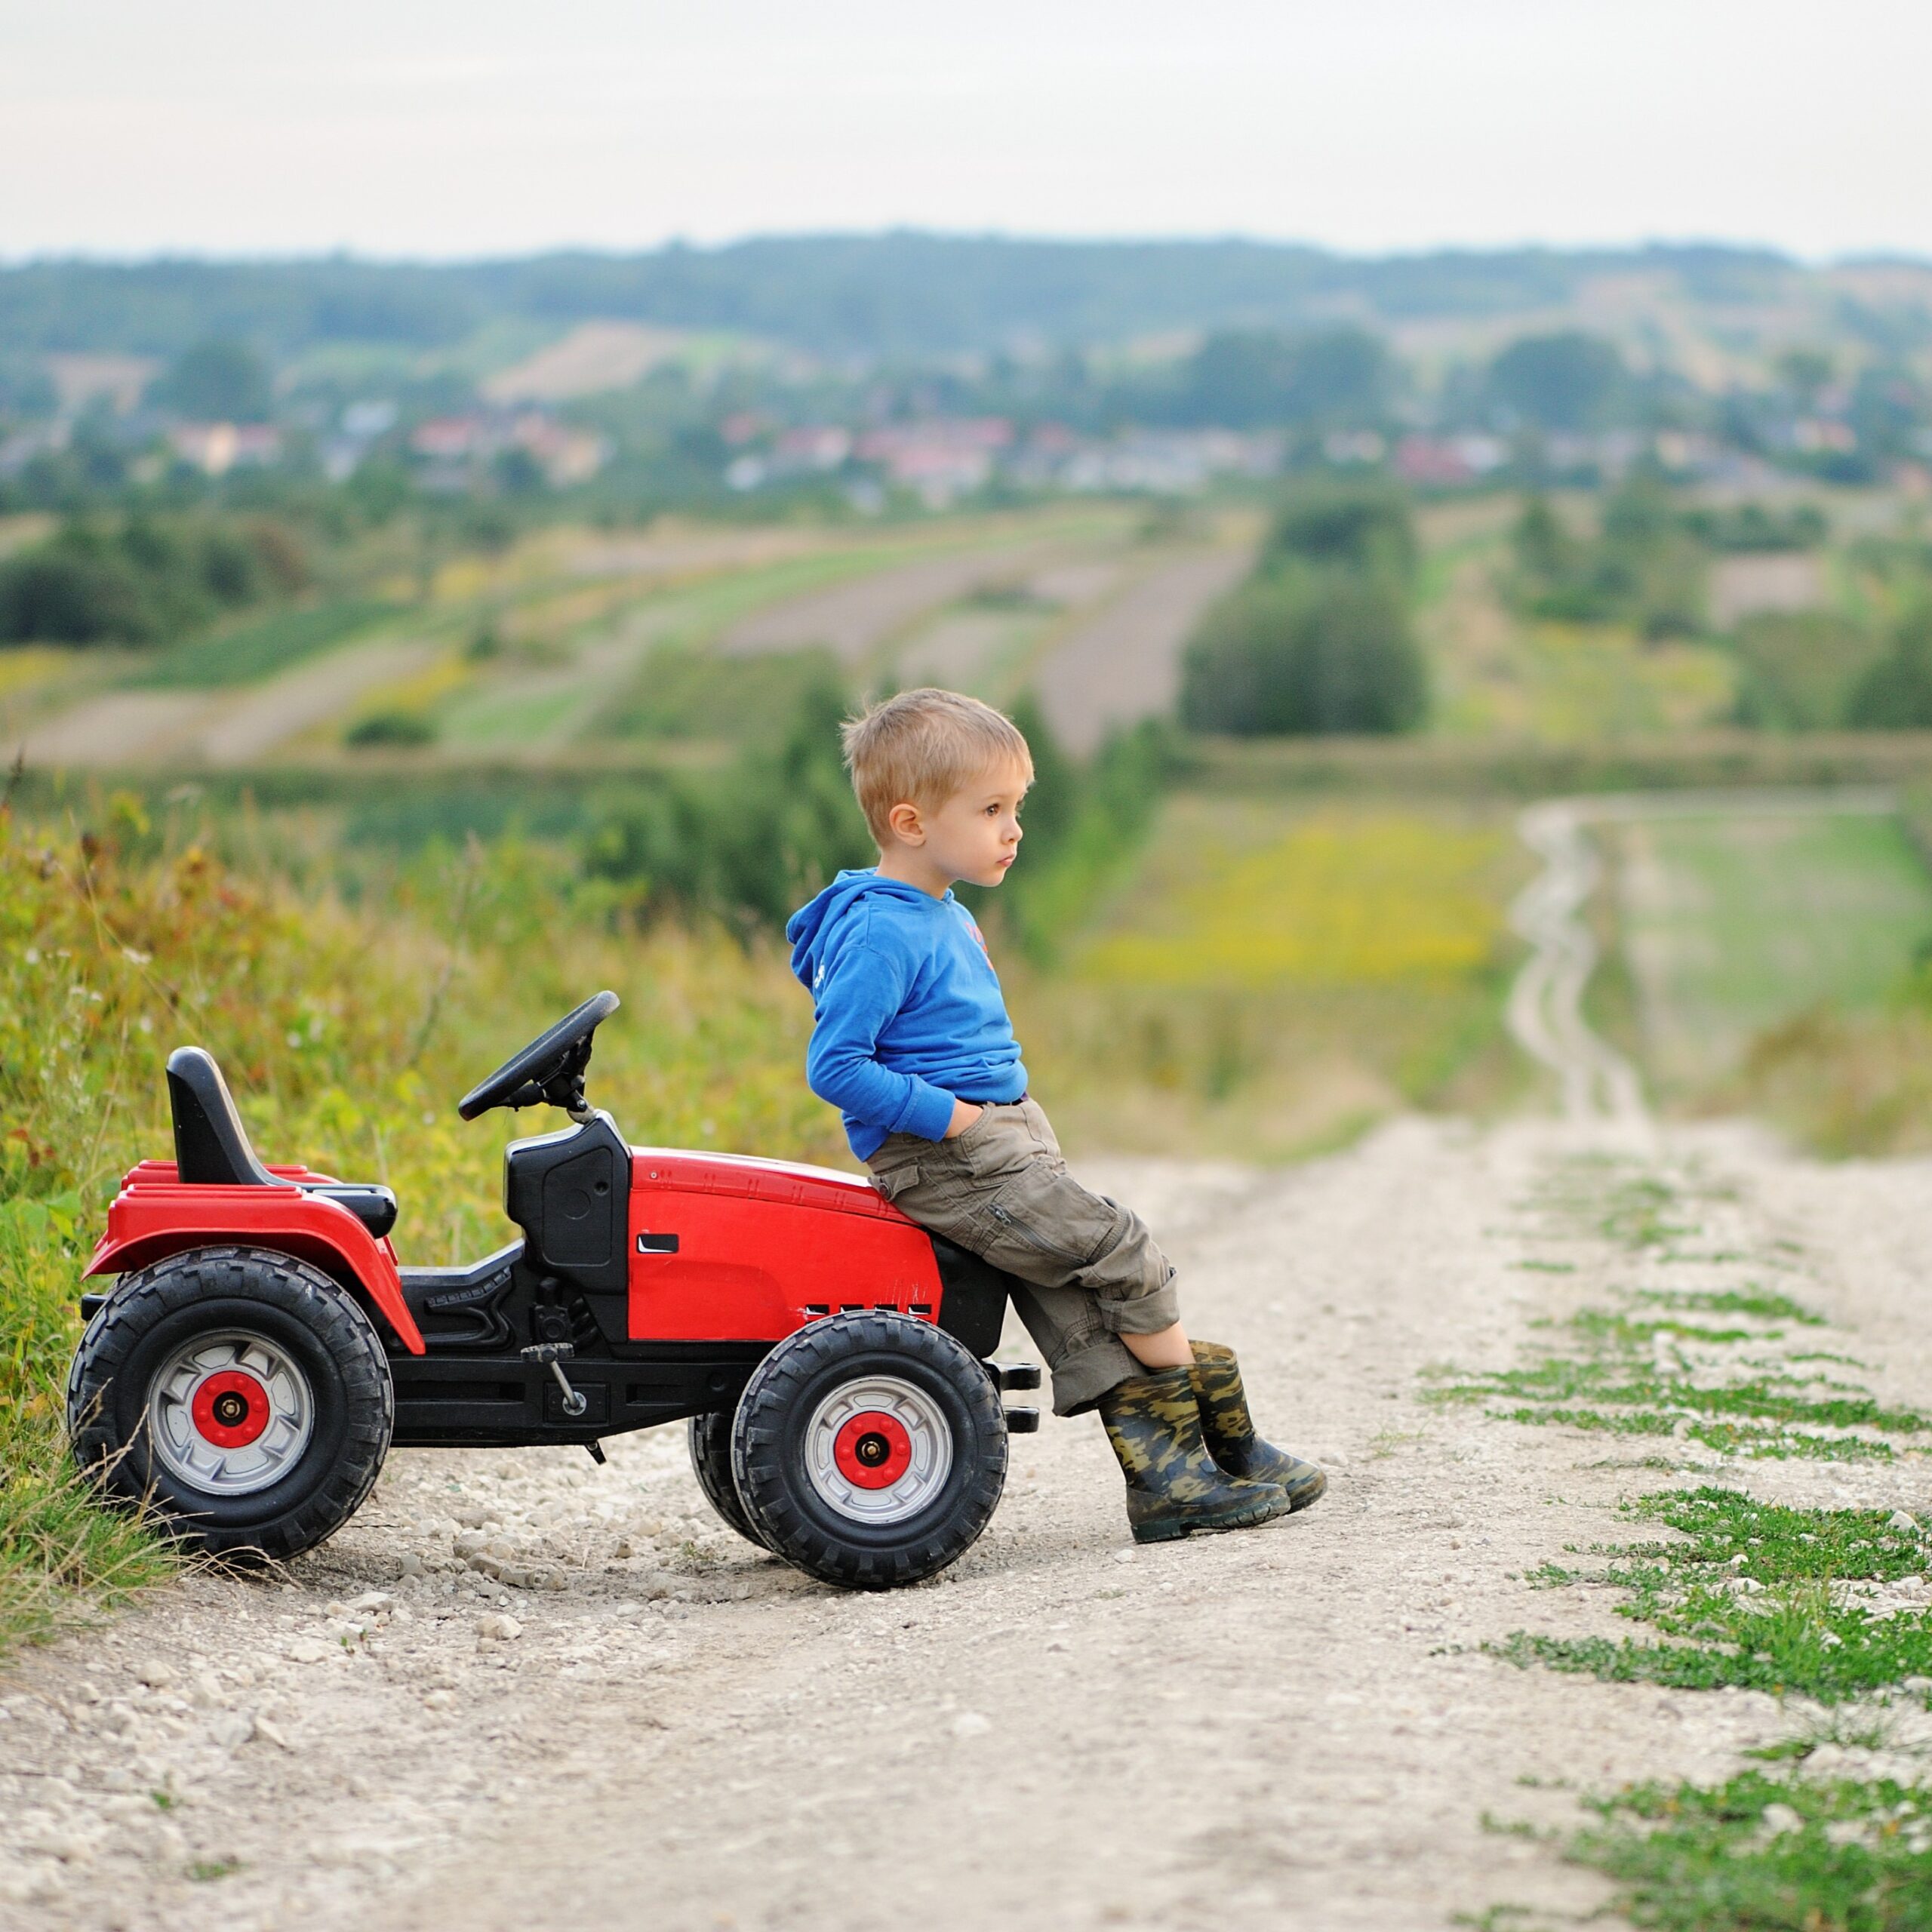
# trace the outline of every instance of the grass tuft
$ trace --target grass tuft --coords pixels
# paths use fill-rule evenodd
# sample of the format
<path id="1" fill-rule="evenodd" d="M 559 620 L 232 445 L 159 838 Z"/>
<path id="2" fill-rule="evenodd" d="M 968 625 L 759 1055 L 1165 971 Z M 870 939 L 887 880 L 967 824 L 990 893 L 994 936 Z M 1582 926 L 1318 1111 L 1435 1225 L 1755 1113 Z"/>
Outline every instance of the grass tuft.
<path id="1" fill-rule="evenodd" d="M 1571 1860 L 1604 1872 L 1620 1887 L 1614 1908 L 1639 1925 L 1662 1932 L 1921 1932 L 1932 1922 L 1932 1792 L 1890 1781 L 1786 1780 L 1749 1770 L 1713 1788 L 1650 1783 L 1586 1802 L 1601 1822 L 1578 1833 L 1567 1849 Z"/>

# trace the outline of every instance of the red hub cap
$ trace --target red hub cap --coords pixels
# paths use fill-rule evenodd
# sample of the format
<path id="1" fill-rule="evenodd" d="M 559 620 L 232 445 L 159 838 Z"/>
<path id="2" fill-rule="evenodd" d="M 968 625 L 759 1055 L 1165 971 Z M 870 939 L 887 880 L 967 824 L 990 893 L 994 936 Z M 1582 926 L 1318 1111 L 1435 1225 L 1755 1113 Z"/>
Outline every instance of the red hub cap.
<path id="1" fill-rule="evenodd" d="M 191 1407 L 195 1428 L 204 1438 L 220 1449 L 235 1449 L 248 1447 L 263 1435 L 271 1418 L 271 1403 L 266 1390 L 255 1377 L 242 1370 L 226 1370 L 208 1377 L 195 1392 Z"/>
<path id="2" fill-rule="evenodd" d="M 858 1487 L 875 1490 L 888 1487 L 904 1475 L 912 1463 L 912 1443 L 906 1429 L 897 1418 L 880 1411 L 866 1411 L 851 1417 L 839 1429 L 834 1444 L 834 1458 L 841 1476 Z"/>

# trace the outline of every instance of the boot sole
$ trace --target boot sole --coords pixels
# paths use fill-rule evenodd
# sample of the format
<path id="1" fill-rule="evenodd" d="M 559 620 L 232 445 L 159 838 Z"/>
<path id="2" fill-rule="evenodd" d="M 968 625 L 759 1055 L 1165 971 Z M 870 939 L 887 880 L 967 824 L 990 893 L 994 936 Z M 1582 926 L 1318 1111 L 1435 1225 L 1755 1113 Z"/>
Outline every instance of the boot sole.
<path id="1" fill-rule="evenodd" d="M 1218 1533 L 1263 1524 L 1288 1512 L 1266 1505 L 1244 1506 L 1222 1512 L 1176 1521 L 1132 1524 L 1133 1538 L 1137 1543 L 1148 1544 L 1184 1539 L 1192 1534 Z"/>

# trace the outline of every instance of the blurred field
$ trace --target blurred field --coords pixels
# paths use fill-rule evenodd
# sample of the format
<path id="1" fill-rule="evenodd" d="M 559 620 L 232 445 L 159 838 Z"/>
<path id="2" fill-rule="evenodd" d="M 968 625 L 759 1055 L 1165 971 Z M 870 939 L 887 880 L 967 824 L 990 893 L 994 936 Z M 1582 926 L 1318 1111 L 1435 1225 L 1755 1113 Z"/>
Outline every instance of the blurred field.
<path id="1" fill-rule="evenodd" d="M 1014 1010 L 1036 1085 L 1072 1143 L 1278 1160 L 1340 1143 L 1391 1111 L 1412 1104 L 1492 1109 L 1521 1091 L 1524 1076 L 1501 1042 L 1500 1003 L 1517 947 L 1504 922 L 1508 900 L 1531 869 L 1506 817 L 1478 810 L 1423 814 L 1394 804 L 1316 807 L 1180 795 L 1168 802 L 1145 863 L 1053 979 L 1026 982 L 1016 994 Z"/>
<path id="2" fill-rule="evenodd" d="M 1743 809 L 1722 817 L 1622 825 L 1602 832 L 1614 859 L 1614 920 L 1634 999 L 1635 1045 L 1651 1087 L 1666 1100 L 1706 1094 L 1740 1067 L 1755 1036 L 1815 1009 L 1847 1017 L 1875 1013 L 1894 996 L 1932 933 L 1932 879 L 1896 817 L 1838 815 L 1755 817 Z"/>

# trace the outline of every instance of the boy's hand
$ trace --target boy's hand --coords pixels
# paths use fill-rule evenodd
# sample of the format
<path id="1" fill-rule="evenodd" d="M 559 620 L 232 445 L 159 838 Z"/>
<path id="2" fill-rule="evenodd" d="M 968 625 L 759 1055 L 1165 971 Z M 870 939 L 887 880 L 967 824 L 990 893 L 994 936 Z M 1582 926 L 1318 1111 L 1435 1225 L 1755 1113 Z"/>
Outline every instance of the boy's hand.
<path id="1" fill-rule="evenodd" d="M 955 1098 L 952 1118 L 943 1139 L 948 1140 L 955 1138 L 968 1129 L 980 1117 L 984 1109 L 981 1106 Z"/>

